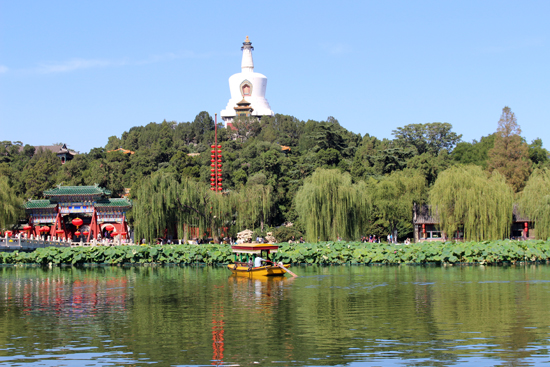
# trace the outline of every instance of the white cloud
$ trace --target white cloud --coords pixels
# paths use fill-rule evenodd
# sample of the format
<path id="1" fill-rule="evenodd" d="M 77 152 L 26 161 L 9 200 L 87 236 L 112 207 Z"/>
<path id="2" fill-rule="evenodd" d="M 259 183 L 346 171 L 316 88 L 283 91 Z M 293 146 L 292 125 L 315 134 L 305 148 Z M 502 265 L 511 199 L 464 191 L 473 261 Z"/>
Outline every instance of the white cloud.
<path id="1" fill-rule="evenodd" d="M 74 58 L 63 62 L 55 63 L 41 63 L 36 67 L 31 69 L 30 71 L 41 74 L 62 73 L 85 69 L 122 66 L 127 65 L 144 65 L 168 61 L 176 59 L 208 57 L 208 55 L 200 55 L 190 51 L 186 51 L 179 53 L 169 53 L 158 55 L 152 55 L 145 59 L 136 61 L 124 60 L 91 59 Z M 1 73 L 8 69 L 3 70 L 0 64 L 0 73 Z"/>
<path id="2" fill-rule="evenodd" d="M 43 74 L 54 73 L 58 73 L 69 72 L 81 69 L 86 69 L 100 67 L 116 66 L 120 66 L 126 64 L 126 62 L 120 61 L 115 62 L 113 61 L 97 59 L 92 59 L 88 60 L 84 59 L 72 59 L 67 61 L 59 63 L 51 63 L 41 64 L 33 70 Z"/>
<path id="3" fill-rule="evenodd" d="M 0 65 L 0 74 L 6 73 L 8 70 L 8 68 L 6 66 L 2 65 Z"/>

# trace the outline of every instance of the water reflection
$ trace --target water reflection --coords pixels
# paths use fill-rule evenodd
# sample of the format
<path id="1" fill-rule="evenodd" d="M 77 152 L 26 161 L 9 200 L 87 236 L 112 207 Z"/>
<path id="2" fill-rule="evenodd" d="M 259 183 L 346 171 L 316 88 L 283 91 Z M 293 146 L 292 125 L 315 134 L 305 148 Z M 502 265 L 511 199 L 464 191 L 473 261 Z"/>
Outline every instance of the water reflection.
<path id="1" fill-rule="evenodd" d="M 471 363 L 485 364 L 534 365 L 549 357 L 550 303 L 550 266 L 495 268 L 351 267 L 298 267 L 299 278 L 276 278 L 254 279 L 232 276 L 224 269 L 203 267 L 109 268 L 76 269 L 72 268 L 0 268 L 0 365 L 142 365 L 154 363 L 161 365 L 246 365 L 256 364 L 309 365 L 447 365 Z"/>

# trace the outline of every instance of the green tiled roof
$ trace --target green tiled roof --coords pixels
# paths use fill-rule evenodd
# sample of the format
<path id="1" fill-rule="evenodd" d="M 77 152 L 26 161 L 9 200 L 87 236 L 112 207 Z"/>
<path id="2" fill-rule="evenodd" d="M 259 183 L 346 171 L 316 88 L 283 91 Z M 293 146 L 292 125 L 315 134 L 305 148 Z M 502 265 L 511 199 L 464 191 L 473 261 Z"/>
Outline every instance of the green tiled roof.
<path id="1" fill-rule="evenodd" d="M 59 186 L 53 189 L 48 190 L 44 191 L 44 197 L 55 196 L 62 196 L 67 195 L 65 196 L 86 195 L 104 195 L 108 196 L 111 195 L 111 191 L 107 190 L 96 185 L 94 186 Z"/>
<path id="2" fill-rule="evenodd" d="M 25 209 L 34 209 L 51 208 L 55 208 L 57 204 L 49 202 L 51 201 L 49 200 L 28 200 L 24 205 Z"/>
<path id="3" fill-rule="evenodd" d="M 123 198 L 111 198 L 109 199 L 103 200 L 96 202 L 95 207 L 131 207 L 132 205 L 131 201 L 127 199 Z"/>

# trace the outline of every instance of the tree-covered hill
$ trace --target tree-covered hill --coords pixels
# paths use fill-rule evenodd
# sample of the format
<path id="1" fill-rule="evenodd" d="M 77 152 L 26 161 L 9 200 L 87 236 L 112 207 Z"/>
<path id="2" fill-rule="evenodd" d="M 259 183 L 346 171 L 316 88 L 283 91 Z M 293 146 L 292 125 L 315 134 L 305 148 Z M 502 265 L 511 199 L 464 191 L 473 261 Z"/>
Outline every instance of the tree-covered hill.
<path id="1" fill-rule="evenodd" d="M 210 190 L 210 146 L 214 141 L 214 119 L 206 112 L 200 112 L 192 122 L 163 122 L 134 127 L 120 136 L 109 136 L 106 145 L 81 154 L 62 165 L 54 153 L 17 142 L 3 141 L 0 145 L 0 175 L 13 196 L 23 199 L 39 199 L 43 191 L 56 185 L 100 185 L 112 191 L 115 196 L 121 195 L 128 187 L 135 205 L 130 219 L 140 235 L 157 237 L 166 232 L 181 236 L 183 224 L 194 225 L 215 230 L 230 226 L 232 234 L 247 227 L 263 232 L 287 222 L 295 222 L 293 233 L 314 236 L 322 240 L 363 235 L 386 235 L 395 229 L 403 238 L 412 236 L 411 211 L 413 202 L 427 203 L 429 190 L 436 182 L 440 173 L 456 165 L 477 165 L 487 172 L 500 171 L 515 191 L 521 191 L 527 183 L 531 170 L 550 167 L 549 155 L 539 138 L 528 145 L 515 131 L 504 131 L 503 122 L 494 134 L 469 143 L 461 141 L 461 135 L 453 131 L 450 123 L 408 124 L 393 131 L 394 139 L 379 139 L 368 134 L 362 136 L 347 130 L 332 116 L 323 121 L 302 121 L 291 116 L 277 114 L 260 120 L 242 117 L 235 121 L 233 129 L 225 129 L 221 123 L 218 127 L 218 141 L 223 151 L 223 200 L 212 198 Z M 156 195 L 164 195 L 164 187 L 176 190 L 170 209 L 151 208 L 149 202 Z M 323 204 L 323 198 L 334 194 L 334 207 L 340 217 L 336 218 Z M 315 229 L 310 217 L 328 215 L 325 229 Z M 167 214 L 148 222 L 151 213 L 163 209 Z M 335 177 L 327 187 L 329 179 L 313 178 L 314 172 Z M 512 145 L 523 152 L 521 156 L 514 156 L 506 150 Z M 182 193 L 191 190 L 202 194 L 194 196 Z M 345 204 L 339 195 L 355 202 Z M 14 206 L 6 200 L 0 207 Z M 341 226 L 361 226 L 357 228 L 345 228 Z M 515 158 L 517 165 L 508 164 Z M 341 190 L 338 195 L 330 190 Z"/>

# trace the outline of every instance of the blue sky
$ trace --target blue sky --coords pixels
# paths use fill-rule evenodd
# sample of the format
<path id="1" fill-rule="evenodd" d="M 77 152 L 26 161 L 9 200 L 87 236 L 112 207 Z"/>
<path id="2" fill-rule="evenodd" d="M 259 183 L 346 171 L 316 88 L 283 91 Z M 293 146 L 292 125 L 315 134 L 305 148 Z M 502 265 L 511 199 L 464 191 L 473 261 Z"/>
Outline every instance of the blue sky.
<path id="1" fill-rule="evenodd" d="M 528 143 L 539 136 L 550 149 L 549 105 L 550 95 L 550 1 L 257 1 L 253 2 L 205 1 L 24 1 L 0 0 L 0 140 L 21 141 L 26 144 L 41 145 L 63 142 L 80 152 L 104 146 L 112 135 L 119 136 L 132 127 L 165 120 L 181 122 L 190 121 L 201 111 L 219 114 L 230 98 L 228 77 L 240 71 L 241 46 L 247 34 L 255 48 L 253 54 L 256 71 L 268 77 L 266 98 L 275 112 L 320 121 L 332 115 L 349 131 L 392 139 L 391 130 L 413 123 L 448 122 L 467 142 L 495 132 L 503 106 L 510 105 Z"/>

